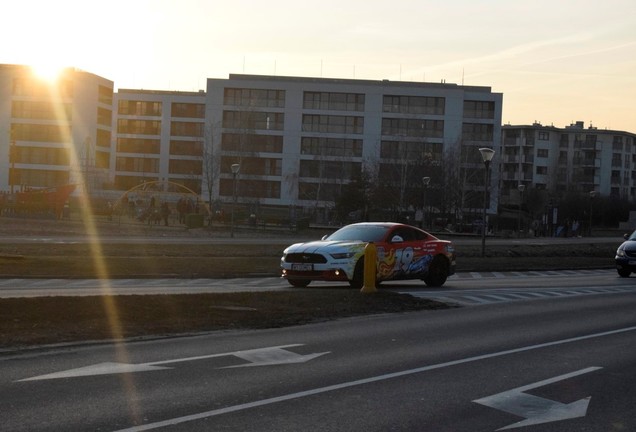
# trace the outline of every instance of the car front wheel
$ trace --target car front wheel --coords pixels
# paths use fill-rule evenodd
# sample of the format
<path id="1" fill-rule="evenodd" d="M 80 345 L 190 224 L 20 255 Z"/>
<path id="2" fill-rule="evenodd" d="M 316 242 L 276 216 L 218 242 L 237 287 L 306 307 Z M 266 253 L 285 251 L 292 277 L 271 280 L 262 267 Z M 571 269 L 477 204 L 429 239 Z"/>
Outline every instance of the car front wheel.
<path id="1" fill-rule="evenodd" d="M 309 285 L 310 281 L 308 280 L 288 279 L 288 283 L 294 287 L 301 288 L 307 287 Z"/>
<path id="2" fill-rule="evenodd" d="M 356 265 L 353 278 L 349 282 L 351 288 L 357 289 L 361 289 L 363 285 L 364 281 L 364 257 L 359 259 Z"/>
<path id="3" fill-rule="evenodd" d="M 631 273 L 631 271 L 627 269 L 617 269 L 619 276 L 624 277 L 629 277 Z"/>

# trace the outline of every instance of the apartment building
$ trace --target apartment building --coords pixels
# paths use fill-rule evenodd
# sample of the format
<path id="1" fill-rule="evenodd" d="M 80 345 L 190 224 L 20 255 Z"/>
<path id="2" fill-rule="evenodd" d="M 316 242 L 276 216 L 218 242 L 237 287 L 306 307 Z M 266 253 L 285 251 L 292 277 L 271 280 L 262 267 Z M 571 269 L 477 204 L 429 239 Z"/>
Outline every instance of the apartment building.
<path id="1" fill-rule="evenodd" d="M 9 191 L 27 188 L 47 188 L 70 184 L 76 184 L 91 194 L 101 190 L 108 177 L 110 167 L 113 94 L 113 82 L 99 76 L 76 69 L 64 69 L 54 81 L 47 81 L 37 76 L 30 67 L 19 65 L 0 65 L 0 156 L 0 190 Z"/>
<path id="2" fill-rule="evenodd" d="M 531 125 L 504 125 L 501 149 L 501 188 L 500 199 L 503 204 L 519 202 L 519 185 L 523 185 L 522 190 L 535 190 L 544 191 L 544 195 L 549 198 L 556 198 L 568 192 L 577 192 L 583 194 L 595 193 L 633 201 L 636 197 L 636 134 L 620 131 L 601 129 L 590 126 L 586 128 L 581 120 L 562 128 L 535 123 Z"/>
<path id="3" fill-rule="evenodd" d="M 202 190 L 204 144 L 206 131 L 205 108 L 205 92 L 181 92 L 119 89 L 114 98 L 115 114 L 113 118 L 114 146 L 111 160 L 113 181 L 112 189 L 119 192 L 128 190 L 146 182 L 169 182 L 182 185 L 196 194 L 201 194 Z"/>
<path id="4" fill-rule="evenodd" d="M 484 188 L 484 166 L 478 148 L 498 146 L 501 139 L 502 95 L 486 87 L 461 86 L 454 84 L 242 75 L 230 75 L 228 79 L 207 79 L 206 120 L 213 128 L 212 141 L 218 155 L 219 181 L 214 184 L 213 196 L 223 201 L 229 200 L 236 191 L 238 202 L 309 209 L 314 212 L 331 207 L 346 185 L 364 172 L 369 173 L 376 183 L 382 183 L 393 189 L 387 201 L 398 196 L 397 206 L 405 209 L 423 206 L 423 177 L 429 177 L 428 196 L 438 208 L 439 201 L 449 195 L 441 167 L 450 159 L 457 161 L 463 171 L 464 186 L 473 193 L 464 195 L 463 207 L 480 213 L 483 206 L 483 193 L 489 192 L 489 213 L 497 210 L 498 171 L 494 168 L 491 187 Z M 232 165 L 240 167 L 238 185 L 235 189 Z"/>

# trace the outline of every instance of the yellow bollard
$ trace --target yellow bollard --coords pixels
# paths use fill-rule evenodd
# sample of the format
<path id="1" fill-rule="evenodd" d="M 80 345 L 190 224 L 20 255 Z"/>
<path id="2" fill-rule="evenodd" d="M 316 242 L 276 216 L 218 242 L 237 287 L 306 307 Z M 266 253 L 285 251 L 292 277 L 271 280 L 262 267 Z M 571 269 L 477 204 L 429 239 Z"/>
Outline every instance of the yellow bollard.
<path id="1" fill-rule="evenodd" d="M 363 293 L 372 293 L 377 292 L 376 283 L 376 268 L 377 252 L 376 247 L 374 243 L 370 242 L 365 246 L 364 255 L 364 264 L 363 285 L 361 291 Z"/>

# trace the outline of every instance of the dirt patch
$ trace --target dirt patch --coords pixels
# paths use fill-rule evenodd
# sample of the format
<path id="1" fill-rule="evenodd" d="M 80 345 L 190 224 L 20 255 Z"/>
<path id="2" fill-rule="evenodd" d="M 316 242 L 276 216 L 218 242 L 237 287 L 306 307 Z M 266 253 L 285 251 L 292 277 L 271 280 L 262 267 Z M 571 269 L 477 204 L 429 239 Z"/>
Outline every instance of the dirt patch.
<path id="1" fill-rule="evenodd" d="M 181 334 L 216 330 L 283 327 L 358 315 L 442 309 L 449 306 L 438 302 L 417 298 L 407 295 L 379 291 L 371 294 L 362 294 L 357 290 L 343 288 L 339 290 L 310 289 L 301 291 L 248 293 L 139 296 L 52 297 L 38 298 L 0 299 L 0 348 L 18 349 L 33 345 Z"/>

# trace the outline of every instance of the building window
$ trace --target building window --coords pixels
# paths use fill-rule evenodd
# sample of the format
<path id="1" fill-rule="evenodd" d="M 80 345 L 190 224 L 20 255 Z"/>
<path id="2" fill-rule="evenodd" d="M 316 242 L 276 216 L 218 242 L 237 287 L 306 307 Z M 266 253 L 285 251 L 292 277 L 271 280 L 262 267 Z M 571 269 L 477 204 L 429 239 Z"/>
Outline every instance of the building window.
<path id="1" fill-rule="evenodd" d="M 301 142 L 301 154 L 304 155 L 328 156 L 347 157 L 361 157 L 363 144 L 361 139 L 330 138 L 320 137 L 302 137 Z"/>
<path id="2" fill-rule="evenodd" d="M 14 140 L 23 141 L 50 142 L 55 142 L 59 143 L 66 142 L 70 139 L 71 135 L 69 128 L 64 126 L 56 125 L 32 124 L 23 124 L 15 123 L 11 125 L 11 135 Z"/>
<path id="3" fill-rule="evenodd" d="M 537 157 L 544 158 L 548 158 L 549 156 L 549 150 L 547 149 L 537 149 Z"/>
<path id="4" fill-rule="evenodd" d="M 190 160 L 174 159 L 170 159 L 169 164 L 169 173 L 173 174 L 202 175 L 202 164 L 201 160 Z"/>
<path id="5" fill-rule="evenodd" d="M 40 101 L 12 101 L 12 112 L 11 114 L 13 118 L 43 120 L 72 121 L 72 105 L 67 103 L 56 103 Z"/>
<path id="6" fill-rule="evenodd" d="M 280 176 L 282 171 L 282 159 L 276 158 L 250 157 L 242 157 L 240 164 L 240 171 L 242 175 L 274 176 Z M 222 166 L 231 166 L 235 158 L 231 157 L 222 157 L 221 162 Z"/>
<path id="7" fill-rule="evenodd" d="M 117 132 L 121 134 L 128 134 L 151 135 L 160 135 L 161 131 L 161 122 L 153 120 L 141 120 L 123 119 L 119 119 L 117 126 Z"/>
<path id="8" fill-rule="evenodd" d="M 464 118 L 483 119 L 494 119 L 495 103 L 492 101 L 472 101 L 468 100 L 464 102 Z"/>
<path id="9" fill-rule="evenodd" d="M 203 143 L 199 141 L 172 140 L 170 142 L 170 155 L 177 155 L 188 156 L 203 157 Z"/>
<path id="10" fill-rule="evenodd" d="M 388 113 L 413 114 L 444 115 L 445 111 L 445 98 L 441 97 L 411 96 L 385 95 L 383 98 L 383 112 Z"/>
<path id="11" fill-rule="evenodd" d="M 539 131 L 538 138 L 540 140 L 544 141 L 548 141 L 549 139 L 549 132 L 545 131 Z"/>
<path id="12" fill-rule="evenodd" d="M 162 102 L 145 101 L 125 100 L 119 100 L 118 105 L 118 113 L 121 115 L 152 116 L 161 116 L 162 112 Z"/>
<path id="13" fill-rule="evenodd" d="M 126 153 L 133 153 L 156 154 L 160 154 L 160 141 L 156 139 L 128 138 L 117 138 L 117 152 Z"/>
<path id="14" fill-rule="evenodd" d="M 548 168 L 545 166 L 536 166 L 536 174 L 541 175 L 547 175 L 548 171 Z"/>
<path id="15" fill-rule="evenodd" d="M 364 127 L 364 117 L 344 116 L 316 115 L 303 115 L 302 122 L 302 131 L 305 132 L 330 133 L 351 134 L 362 134 Z"/>
<path id="16" fill-rule="evenodd" d="M 30 164 L 55 165 L 68 166 L 70 163 L 70 152 L 68 149 L 60 148 L 37 147 L 25 146 L 15 146 L 13 154 L 14 156 L 13 162 L 17 163 Z"/>
<path id="17" fill-rule="evenodd" d="M 127 157 L 116 157 L 116 170 L 119 171 L 139 172 L 146 173 L 159 173 L 159 158 Z"/>
<path id="18" fill-rule="evenodd" d="M 299 176 L 306 178 L 333 179 L 349 179 L 354 177 L 361 172 L 361 163 L 357 162 L 336 161 L 318 160 L 301 160 L 300 165 Z"/>
<path id="19" fill-rule="evenodd" d="M 305 92 L 303 96 L 303 108 L 305 109 L 351 111 L 364 111 L 365 98 L 365 94 L 341 93 L 317 92 Z"/>
<path id="20" fill-rule="evenodd" d="M 223 127 L 228 128 L 248 130 L 284 130 L 284 114 L 282 113 L 247 111 L 223 111 Z"/>
<path id="21" fill-rule="evenodd" d="M 384 159 L 389 159 L 425 162 L 439 162 L 442 158 L 443 144 L 439 143 L 414 142 L 398 141 L 381 141 L 380 157 Z"/>
<path id="22" fill-rule="evenodd" d="M 205 118 L 205 104 L 183 103 L 172 103 L 171 109 L 171 113 L 172 117 L 200 118 Z"/>
<path id="23" fill-rule="evenodd" d="M 112 126 L 112 111 L 104 108 L 98 107 L 97 110 L 97 122 L 98 124 L 103 126 L 110 127 Z"/>
<path id="24" fill-rule="evenodd" d="M 469 123 L 463 123 L 462 138 L 467 141 L 487 141 L 492 142 L 493 138 L 493 124 Z"/>
<path id="25" fill-rule="evenodd" d="M 444 130 L 444 120 L 438 120 L 408 119 L 402 118 L 382 118 L 382 135 L 387 136 L 394 136 L 430 138 L 442 138 Z"/>
<path id="26" fill-rule="evenodd" d="M 204 137 L 204 124 L 197 122 L 183 122 L 171 121 L 171 136 Z"/>
<path id="27" fill-rule="evenodd" d="M 221 148 L 224 151 L 275 153 L 282 153 L 283 147 L 283 137 L 280 135 L 262 135 L 250 134 L 228 133 L 222 133 Z"/>
<path id="28" fill-rule="evenodd" d="M 226 88 L 224 91 L 224 105 L 248 107 L 262 107 L 285 108 L 285 90 L 279 90 L 257 89 L 237 88 Z"/>
<path id="29" fill-rule="evenodd" d="M 237 188 L 237 195 L 243 198 L 265 198 L 280 199 L 280 181 L 254 180 L 242 179 L 238 181 Z M 221 178 L 219 182 L 219 195 L 232 198 L 234 189 L 233 179 Z"/>
<path id="30" fill-rule="evenodd" d="M 112 88 L 99 85 L 98 88 L 98 102 L 105 105 L 112 106 L 113 98 L 113 90 Z"/>

